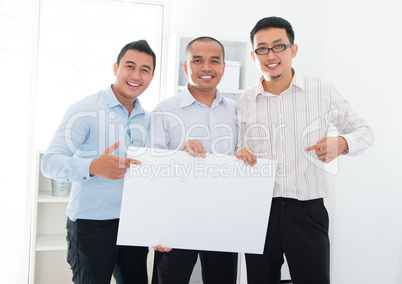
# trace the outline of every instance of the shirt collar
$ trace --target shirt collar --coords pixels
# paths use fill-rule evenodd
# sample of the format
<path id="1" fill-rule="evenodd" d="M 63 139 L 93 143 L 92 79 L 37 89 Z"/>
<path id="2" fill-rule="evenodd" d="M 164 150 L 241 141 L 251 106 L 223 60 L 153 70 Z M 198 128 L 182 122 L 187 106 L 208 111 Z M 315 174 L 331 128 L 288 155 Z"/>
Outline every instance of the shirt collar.
<path id="1" fill-rule="evenodd" d="M 112 108 L 118 106 L 124 107 L 116 97 L 114 93 L 112 87 L 113 87 L 113 83 L 111 86 L 110 84 L 106 90 L 106 96 L 108 103 L 109 107 Z M 138 98 L 135 101 L 135 105 L 132 114 L 134 113 L 137 114 L 145 113 L 145 112 Z"/>
<path id="2" fill-rule="evenodd" d="M 109 107 L 112 108 L 116 106 L 121 105 L 121 104 L 116 97 L 114 93 L 112 87 L 113 87 L 113 83 L 111 86 L 110 84 L 106 90 L 106 96 L 108 103 Z"/>
<path id="3" fill-rule="evenodd" d="M 294 87 L 298 87 L 299 88 L 303 91 L 305 90 L 305 80 L 303 80 L 302 75 L 295 71 L 296 70 L 292 68 L 292 70 L 294 74 L 290 84 L 287 90 L 288 90 Z M 263 87 L 264 76 L 261 76 L 257 86 L 257 95 L 260 94 L 264 94 L 270 96 L 276 96 L 265 91 Z"/>
<path id="4" fill-rule="evenodd" d="M 294 86 L 299 88 L 303 91 L 305 91 L 305 80 L 303 79 L 301 74 L 297 72 L 292 68 L 294 75 L 292 79 L 291 83 L 289 87 L 290 88 Z"/>
<path id="5" fill-rule="evenodd" d="M 188 83 L 186 87 L 183 91 L 180 95 L 181 95 L 181 100 L 180 107 L 183 108 L 189 106 L 194 103 L 198 103 L 198 102 L 192 95 L 189 90 Z M 216 91 L 216 97 L 213 102 L 211 106 L 211 109 L 217 106 L 221 103 L 227 104 L 226 100 L 225 99 L 220 93 L 217 89 Z"/>
<path id="6" fill-rule="evenodd" d="M 145 113 L 145 111 L 141 104 L 139 99 L 137 98 L 136 97 L 135 103 L 134 110 L 133 108 L 134 112 L 132 112 L 132 115 L 135 114 L 133 115 L 137 114 L 141 114 Z"/>

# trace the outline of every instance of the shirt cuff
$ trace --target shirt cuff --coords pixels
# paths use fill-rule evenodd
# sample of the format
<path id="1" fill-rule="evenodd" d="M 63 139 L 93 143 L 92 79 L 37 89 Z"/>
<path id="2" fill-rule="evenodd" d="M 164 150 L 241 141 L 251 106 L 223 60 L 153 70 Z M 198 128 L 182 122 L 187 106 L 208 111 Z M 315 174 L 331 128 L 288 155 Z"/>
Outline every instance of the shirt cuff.
<path id="1" fill-rule="evenodd" d="M 347 134 L 343 135 L 340 135 L 340 137 L 342 137 L 346 140 L 348 147 L 348 148 L 344 153 L 343 151 L 342 155 L 352 154 L 352 156 L 357 149 L 357 147 L 356 142 L 353 136 L 353 134 Z"/>
<path id="2" fill-rule="evenodd" d="M 93 160 L 94 159 L 77 159 L 78 165 L 77 163 L 76 168 L 75 181 L 79 182 L 83 182 L 90 179 L 91 178 L 89 170 L 91 164 Z"/>

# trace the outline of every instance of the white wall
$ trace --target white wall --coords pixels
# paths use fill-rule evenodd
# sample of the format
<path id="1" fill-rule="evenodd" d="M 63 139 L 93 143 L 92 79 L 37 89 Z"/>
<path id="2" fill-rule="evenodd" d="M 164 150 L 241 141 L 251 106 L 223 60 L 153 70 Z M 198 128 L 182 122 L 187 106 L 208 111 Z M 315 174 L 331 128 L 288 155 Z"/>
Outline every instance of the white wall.
<path id="1" fill-rule="evenodd" d="M 355 158 L 343 157 L 339 160 L 339 174 L 330 177 L 332 191 L 327 202 L 331 214 L 332 274 L 332 283 L 339 284 L 364 283 L 368 284 L 389 283 L 402 283 L 402 184 L 399 179 L 399 171 L 398 164 L 402 157 L 399 147 L 402 143 L 401 132 L 396 123 L 401 121 L 399 115 L 402 92 L 399 86 L 400 68 L 402 64 L 402 20 L 400 16 L 402 8 L 399 0 L 387 0 L 369 4 L 363 2 L 346 0 L 330 1 L 302 1 L 298 0 L 278 1 L 249 1 L 237 0 L 227 1 L 205 0 L 200 1 L 182 0 L 172 0 L 171 4 L 170 33 L 182 33 L 199 35 L 217 35 L 248 39 L 250 30 L 259 19 L 274 15 L 283 17 L 291 22 L 295 30 L 299 51 L 293 65 L 298 71 L 308 74 L 313 74 L 333 82 L 342 93 L 352 103 L 353 109 L 373 127 L 375 135 L 375 144 L 363 154 Z"/>

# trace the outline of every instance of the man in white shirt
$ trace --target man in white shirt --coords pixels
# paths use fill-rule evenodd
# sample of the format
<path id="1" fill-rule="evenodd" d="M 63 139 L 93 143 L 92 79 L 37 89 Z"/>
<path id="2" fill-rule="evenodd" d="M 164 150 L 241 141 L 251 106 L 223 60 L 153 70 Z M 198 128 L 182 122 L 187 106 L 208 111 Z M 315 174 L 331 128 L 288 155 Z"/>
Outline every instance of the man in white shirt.
<path id="1" fill-rule="evenodd" d="M 268 17 L 260 20 L 251 31 L 250 37 L 253 48 L 251 55 L 262 75 L 258 83 L 246 91 L 239 100 L 237 107 L 237 122 L 239 126 L 239 135 L 236 156 L 252 166 L 256 163 L 256 157 L 278 160 L 278 167 L 264 252 L 262 255 L 246 254 L 248 284 L 273 283 L 280 283 L 280 270 L 286 255 L 293 283 L 308 284 L 330 284 L 329 258 L 328 215 L 322 199 L 327 196 L 328 186 L 324 164 L 333 160 L 341 154 L 355 155 L 360 153 L 373 143 L 373 134 L 371 128 L 353 112 L 349 104 L 330 83 L 316 78 L 299 74 L 291 67 L 292 59 L 297 55 L 298 47 L 294 42 L 294 32 L 289 22 L 279 17 Z M 326 137 L 331 123 L 338 129 L 340 137 Z"/>
<path id="2" fill-rule="evenodd" d="M 151 119 L 149 135 L 149 146 L 156 149 L 183 150 L 195 157 L 206 157 L 207 153 L 222 155 L 234 154 L 237 137 L 237 127 L 235 119 L 236 103 L 232 100 L 222 97 L 217 88 L 225 70 L 224 49 L 221 43 L 212 37 L 201 37 L 195 39 L 188 44 L 186 50 L 186 60 L 184 64 L 184 70 L 188 78 L 189 82 L 185 89 L 179 94 L 160 103 L 151 114 Z M 201 260 L 203 281 L 209 284 L 235 284 L 237 272 L 237 253 L 173 249 L 156 246 L 153 280 L 152 284 L 188 284 L 195 264 L 199 255 Z"/>

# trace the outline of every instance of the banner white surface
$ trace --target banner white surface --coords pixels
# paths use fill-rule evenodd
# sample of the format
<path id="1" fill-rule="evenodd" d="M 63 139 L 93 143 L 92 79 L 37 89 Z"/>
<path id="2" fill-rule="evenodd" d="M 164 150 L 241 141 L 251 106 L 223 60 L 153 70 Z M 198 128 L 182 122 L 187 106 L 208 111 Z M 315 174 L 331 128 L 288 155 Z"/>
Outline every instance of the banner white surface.
<path id="1" fill-rule="evenodd" d="M 132 165 L 125 177 L 117 244 L 122 245 L 147 246 L 160 245 L 164 247 L 201 250 L 255 253 L 261 254 L 263 252 L 275 178 L 276 162 L 271 160 L 259 159 L 254 167 L 244 165 L 243 161 L 239 160 L 233 156 L 222 156 L 208 155 L 205 159 L 192 157 L 186 152 L 129 147 L 128 156 L 141 161 L 142 165 Z"/>

